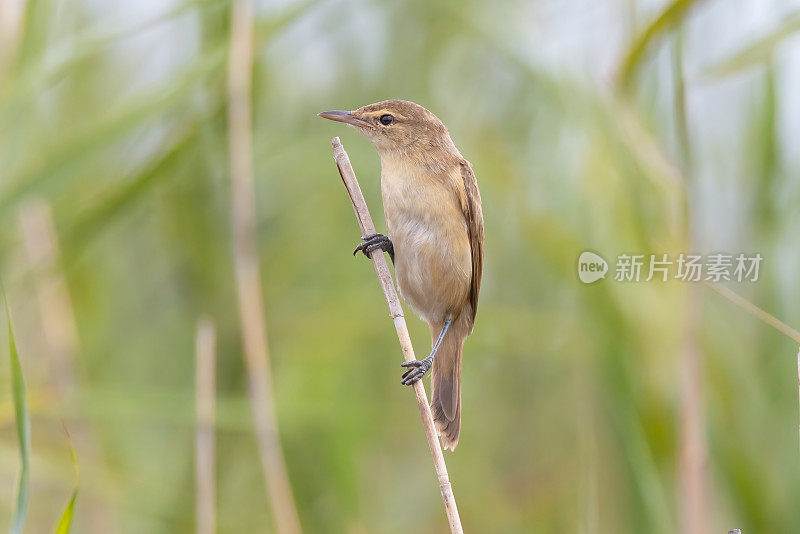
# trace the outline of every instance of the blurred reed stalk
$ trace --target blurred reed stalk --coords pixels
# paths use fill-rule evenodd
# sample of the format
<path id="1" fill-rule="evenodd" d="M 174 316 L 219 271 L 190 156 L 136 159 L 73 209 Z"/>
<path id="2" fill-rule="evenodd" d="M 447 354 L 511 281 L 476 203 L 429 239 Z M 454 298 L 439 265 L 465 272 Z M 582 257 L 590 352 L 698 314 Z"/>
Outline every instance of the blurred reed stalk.
<path id="1" fill-rule="evenodd" d="M 25 0 L 0 0 L 0 81 L 2 81 L 4 74 L 9 62 L 14 56 L 21 33 L 25 8 Z"/>
<path id="2" fill-rule="evenodd" d="M 700 319 L 700 294 L 693 284 L 689 284 L 685 298 L 683 328 L 680 363 L 681 391 L 679 470 L 679 499 L 681 532 L 687 534 L 706 534 L 708 521 L 707 512 L 709 483 L 708 478 L 707 451 L 705 429 L 705 405 L 703 391 L 702 355 L 697 342 L 697 326 Z"/>
<path id="3" fill-rule="evenodd" d="M 206 317 L 198 321 L 196 335 L 196 489 L 196 534 L 214 534 L 216 522 L 215 509 L 215 439 L 214 435 L 215 417 L 215 406 L 216 332 L 214 324 L 210 318 Z"/>
<path id="4" fill-rule="evenodd" d="M 576 419 L 579 436 L 578 444 L 580 473 L 578 495 L 578 534 L 597 534 L 599 520 L 597 446 L 597 432 L 594 409 L 592 385 L 588 375 L 593 372 L 590 365 L 585 365 L 575 376 L 577 397 L 575 405 L 576 411 Z"/>
<path id="5" fill-rule="evenodd" d="M 61 267 L 60 248 L 50 207 L 45 200 L 33 198 L 20 206 L 19 217 L 21 232 L 38 303 L 40 321 L 48 357 L 51 378 L 62 401 L 70 400 L 79 390 L 77 366 L 80 344 L 74 311 L 65 276 Z M 72 427 L 76 445 L 84 462 L 102 461 L 103 456 L 90 427 L 86 422 L 76 421 Z M 107 501 L 87 507 L 93 522 L 104 532 L 112 533 L 120 531 L 112 511 Z"/>
<path id="6" fill-rule="evenodd" d="M 720 284 L 707 282 L 706 281 L 705 285 L 738 306 L 754 316 L 764 323 L 771 326 L 796 342 L 800 345 L 800 332 L 739 295 L 732 290 Z M 798 405 L 800 408 L 800 348 L 797 357 L 798 389 Z M 798 438 L 800 441 L 800 424 L 798 427 Z"/>
<path id="7" fill-rule="evenodd" d="M 44 340 L 51 358 L 51 366 L 52 376 L 60 395 L 64 396 L 74 392 L 76 355 L 78 350 L 78 336 L 72 304 L 63 273 L 59 267 L 59 250 L 50 208 L 43 200 L 37 199 L 26 202 L 19 210 L 20 226 L 38 301 Z"/>
<path id="8" fill-rule="evenodd" d="M 463 534 L 462 528 L 456 502 L 440 445 L 422 380 L 418 380 L 413 386 L 423 425 L 435 468 L 450 528 L 452 534 Z M 398 337 L 405 361 L 412 361 L 416 359 L 400 302 L 383 251 L 377 251 L 370 255 L 380 285 L 383 291 Z M 376 230 L 349 158 L 338 137 L 331 139 L 333 149 L 334 159 L 351 201 L 362 235 L 376 234 Z"/>
<path id="9" fill-rule="evenodd" d="M 709 483 L 702 353 L 698 343 L 698 327 L 702 302 L 701 288 L 696 284 L 687 284 L 684 302 L 680 363 L 681 394 L 679 466 L 679 486 L 678 491 L 681 533 L 690 534 L 706 534 L 708 530 L 708 499 Z M 683 172 L 684 194 L 683 242 L 687 251 L 696 250 L 698 244 L 695 229 L 692 197 L 693 163 L 692 145 L 690 140 L 686 105 L 686 88 L 683 63 L 683 31 L 680 27 L 676 30 L 673 52 L 673 66 L 676 124 L 676 130 Z"/>
<path id="10" fill-rule="evenodd" d="M 757 318 L 762 322 L 771 326 L 796 342 L 800 344 L 800 332 L 764 310 L 752 303 L 724 285 L 717 283 L 706 282 L 705 285 L 722 296 L 746 311 Z"/>
<path id="11" fill-rule="evenodd" d="M 229 156 L 232 201 L 231 205 L 235 272 L 245 360 L 247 368 L 249 391 L 260 455 L 277 530 L 281 534 L 299 534 L 301 530 L 280 443 L 270 367 L 265 315 L 263 306 L 259 264 L 256 243 L 251 107 L 251 91 L 253 60 L 253 3 L 249 0 L 235 0 L 232 5 L 227 93 L 228 100 Z"/>
<path id="12" fill-rule="evenodd" d="M 679 497 L 681 532 L 689 534 L 704 534 L 708 532 L 707 501 L 709 484 L 705 430 L 702 371 L 702 357 L 697 340 L 697 325 L 702 296 L 695 284 L 690 284 L 686 292 L 681 350 L 681 395 Z M 692 223 L 692 157 L 686 109 L 686 87 L 683 69 L 683 36 L 680 24 L 697 0 L 673 0 L 649 26 L 635 39 L 622 63 L 616 85 L 623 97 L 629 96 L 634 76 L 645 53 L 657 36 L 665 34 L 672 26 L 679 25 L 675 33 L 674 66 L 676 129 L 683 168 L 673 174 L 671 165 L 658 165 L 653 168 L 663 177 L 670 177 L 670 182 L 683 186 L 683 241 L 691 251 L 697 242 Z M 712 289 L 749 312 L 763 322 L 770 325 L 800 343 L 800 333 L 720 284 L 705 283 Z M 800 354 L 798 360 L 798 374 L 800 380 Z M 660 151 L 650 151 L 655 156 L 660 156 Z M 619 106 L 624 111 L 626 106 Z"/>

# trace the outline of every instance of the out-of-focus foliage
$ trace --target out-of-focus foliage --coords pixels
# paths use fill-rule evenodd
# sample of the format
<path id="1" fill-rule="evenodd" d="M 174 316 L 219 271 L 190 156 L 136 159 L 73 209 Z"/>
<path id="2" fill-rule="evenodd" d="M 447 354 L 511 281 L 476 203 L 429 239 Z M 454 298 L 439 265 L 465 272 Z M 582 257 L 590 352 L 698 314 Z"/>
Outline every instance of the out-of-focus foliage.
<path id="1" fill-rule="evenodd" d="M 79 472 L 78 464 L 76 454 L 70 440 L 69 444 L 70 448 L 70 456 L 75 472 L 75 484 L 67 504 L 56 526 L 55 533 L 58 534 L 69 534 L 71 531 L 72 523 L 75 515 L 76 501 L 78 494 L 79 484 L 78 480 Z M 69 435 L 67 435 L 67 439 L 69 440 Z"/>
<path id="2" fill-rule="evenodd" d="M 17 435 L 17 440 L 20 456 L 20 470 L 17 483 L 16 502 L 12 509 L 10 533 L 19 534 L 23 532 L 28 504 L 29 494 L 30 468 L 30 421 L 26 398 L 25 384 L 11 323 L 10 317 L 7 318 L 9 342 L 10 372 L 14 410 L 15 428 Z M 8 306 L 4 299 L 5 308 L 8 315 Z"/>
<path id="3" fill-rule="evenodd" d="M 484 204 L 487 255 L 476 327 L 465 348 L 462 437 L 457 452 L 446 457 L 465 529 L 470 532 L 675 533 L 678 523 L 677 485 L 681 387 L 680 346 L 685 327 L 687 283 L 603 281 L 584 287 L 575 275 L 578 254 L 591 249 L 612 262 L 622 253 L 762 253 L 760 281 L 732 288 L 794 326 L 800 323 L 800 257 L 799 46 L 792 6 L 762 0 L 529 2 L 310 0 L 262 3 L 257 10 L 253 110 L 259 246 L 279 421 L 288 469 L 306 532 L 440 533 L 446 523 L 412 393 L 399 385 L 401 354 L 370 264 L 349 254 L 358 239 L 357 226 L 331 158 L 329 137 L 341 136 L 380 228 L 379 161 L 372 147 L 354 131 L 315 117 L 318 110 L 353 108 L 388 97 L 416 100 L 441 117 L 478 176 Z M 61 420 L 72 431 L 82 473 L 73 531 L 85 533 L 175 533 L 194 529 L 194 327 L 206 313 L 218 324 L 218 532 L 269 532 L 272 524 L 246 396 L 231 260 L 225 86 L 230 7 L 227 1 L 0 0 L 0 260 L 27 380 L 32 432 L 31 483 L 26 532 L 52 532 L 75 481 L 65 454 Z M 800 532 L 795 345 L 701 286 L 698 321 L 710 488 L 708 511 L 713 532 Z M 50 306 L 37 287 L 53 270 L 65 277 L 78 334 L 71 383 L 61 387 L 43 307 Z M 0 527 L 10 522 L 19 462 L 8 366 L 0 366 Z M 48 272 L 30 264 L 19 215 L 33 197 L 51 205 L 60 254 Z M 421 355 L 429 349 L 428 328 L 409 313 L 412 336 Z"/>

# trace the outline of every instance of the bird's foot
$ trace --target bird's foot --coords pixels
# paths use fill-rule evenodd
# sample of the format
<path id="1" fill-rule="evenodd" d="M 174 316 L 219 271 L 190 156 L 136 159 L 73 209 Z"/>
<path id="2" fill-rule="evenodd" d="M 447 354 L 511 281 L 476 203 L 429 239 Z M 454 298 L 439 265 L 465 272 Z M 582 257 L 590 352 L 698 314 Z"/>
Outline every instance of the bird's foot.
<path id="1" fill-rule="evenodd" d="M 386 236 L 379 233 L 362 236 L 362 241 L 353 252 L 354 257 L 361 250 L 369 259 L 371 253 L 376 250 L 382 250 L 388 252 L 393 263 L 394 261 L 394 250 L 392 241 Z"/>
<path id="2" fill-rule="evenodd" d="M 406 385 L 413 385 L 416 381 L 420 380 L 431 367 L 434 359 L 430 356 L 422 360 L 414 360 L 401 363 L 401 366 L 405 368 L 409 368 L 402 376 L 401 384 Z"/>

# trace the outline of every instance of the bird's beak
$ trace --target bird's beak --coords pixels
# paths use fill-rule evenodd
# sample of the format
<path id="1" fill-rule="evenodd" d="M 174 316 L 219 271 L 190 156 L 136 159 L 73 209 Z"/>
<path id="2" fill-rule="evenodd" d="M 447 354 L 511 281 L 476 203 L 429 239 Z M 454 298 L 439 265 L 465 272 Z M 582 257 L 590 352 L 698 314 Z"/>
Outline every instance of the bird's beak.
<path id="1" fill-rule="evenodd" d="M 349 111 L 325 111 L 318 114 L 318 116 L 335 121 L 357 126 L 369 126 L 369 123 L 356 117 Z"/>

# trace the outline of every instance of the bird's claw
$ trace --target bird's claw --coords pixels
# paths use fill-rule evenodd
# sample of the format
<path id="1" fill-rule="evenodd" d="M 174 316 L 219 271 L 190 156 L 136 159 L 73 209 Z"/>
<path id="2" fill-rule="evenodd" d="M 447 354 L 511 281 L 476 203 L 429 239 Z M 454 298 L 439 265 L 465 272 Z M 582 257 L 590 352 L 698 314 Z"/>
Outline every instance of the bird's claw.
<path id="1" fill-rule="evenodd" d="M 369 258 L 372 252 L 376 250 L 382 250 L 388 252 L 393 262 L 394 260 L 394 250 L 392 241 L 386 236 L 379 233 L 362 236 L 362 242 L 357 246 L 353 252 L 354 256 L 360 251 Z"/>
<path id="2" fill-rule="evenodd" d="M 432 365 L 432 359 L 426 358 L 422 360 L 415 360 L 401 363 L 401 367 L 410 368 L 402 375 L 401 384 L 406 385 L 413 385 L 416 381 L 420 380 L 431 367 Z"/>

